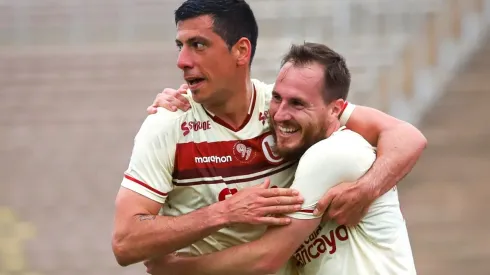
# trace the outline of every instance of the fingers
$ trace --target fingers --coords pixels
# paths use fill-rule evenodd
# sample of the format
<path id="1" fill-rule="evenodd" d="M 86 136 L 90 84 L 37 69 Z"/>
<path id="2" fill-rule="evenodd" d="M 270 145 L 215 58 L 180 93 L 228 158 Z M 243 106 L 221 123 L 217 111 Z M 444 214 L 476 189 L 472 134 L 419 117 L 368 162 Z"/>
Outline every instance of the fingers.
<path id="1" fill-rule="evenodd" d="M 258 224 L 269 225 L 274 225 L 278 226 L 287 225 L 291 223 L 291 218 L 287 217 L 276 217 L 270 216 L 272 217 L 260 217 L 256 219 L 256 221 Z"/>
<path id="2" fill-rule="evenodd" d="M 293 189 L 287 188 L 271 188 L 263 191 L 262 194 L 263 197 L 269 197 L 288 196 L 298 196 L 300 195 L 298 191 Z"/>
<path id="3" fill-rule="evenodd" d="M 304 200 L 301 196 L 297 195 L 298 196 L 278 196 L 265 198 L 260 202 L 265 206 L 270 206 L 289 205 L 297 205 L 301 206 L 301 205 L 304 201 Z"/>
<path id="4" fill-rule="evenodd" d="M 327 209 L 331 203 L 334 197 L 335 197 L 335 193 L 329 191 L 320 199 L 313 213 L 313 215 L 318 216 L 323 214 Z"/>
<path id="5" fill-rule="evenodd" d="M 270 179 L 268 178 L 266 178 L 264 182 L 261 184 L 257 185 L 251 188 L 267 189 L 269 188 L 270 184 Z"/>
<path id="6" fill-rule="evenodd" d="M 157 113 L 158 109 L 156 108 L 160 107 L 168 110 L 173 112 L 177 111 L 177 107 L 173 103 L 175 99 L 171 98 L 169 95 L 165 94 L 164 95 L 163 92 L 158 94 L 153 103 L 147 109 L 147 113 L 149 114 L 153 114 Z M 167 90 L 165 88 L 164 92 Z"/>
<path id="7" fill-rule="evenodd" d="M 263 213 L 263 216 L 271 215 L 286 214 L 293 213 L 298 211 L 301 209 L 301 205 L 299 204 L 295 204 L 293 205 L 277 205 L 265 207 L 262 209 Z"/>
<path id="8" fill-rule="evenodd" d="M 153 114 L 157 113 L 157 108 L 153 106 L 149 106 L 147 109 L 147 113 L 149 114 Z"/>
<path id="9" fill-rule="evenodd" d="M 152 268 L 153 266 L 152 262 L 150 260 L 146 260 L 145 262 L 144 260 L 144 264 L 146 268 L 146 272 L 149 274 L 151 274 L 152 270 L 153 272 L 153 268 Z"/>
<path id="10" fill-rule="evenodd" d="M 166 88 L 159 94 L 158 94 L 154 104 L 157 107 L 161 107 L 171 111 L 175 111 L 178 109 L 185 111 L 185 107 L 188 105 L 190 106 L 188 101 L 187 100 L 182 94 L 180 90 L 176 90 L 168 88 Z"/>
<path id="11" fill-rule="evenodd" d="M 270 186 L 270 179 L 268 178 L 266 178 L 263 184 L 264 184 L 264 188 L 269 188 Z"/>
<path id="12" fill-rule="evenodd" d="M 169 93 L 169 96 L 168 101 L 171 105 L 176 107 L 178 109 L 184 111 L 186 111 L 191 107 L 189 102 L 183 95 L 183 93 L 179 90 L 174 93 L 170 95 Z M 184 95 L 186 92 L 186 90 L 184 90 Z"/>
<path id="13" fill-rule="evenodd" d="M 183 95 L 187 94 L 187 90 L 189 89 L 187 84 L 182 84 L 176 92 L 176 93 L 173 94 L 174 98 L 178 100 L 178 104 L 174 106 L 183 111 L 186 111 L 191 108 L 189 101 Z"/>
<path id="14" fill-rule="evenodd" d="M 179 110 L 186 111 L 191 108 L 189 100 L 184 97 L 187 92 L 188 87 L 187 84 L 182 84 L 178 90 L 167 88 L 157 95 L 152 105 L 150 105 L 147 109 L 148 114 L 153 114 L 157 112 L 157 108 L 161 107 L 170 111 L 175 111 Z"/>
<path id="15" fill-rule="evenodd" d="M 186 94 L 188 89 L 188 85 L 187 84 L 183 84 L 179 87 L 178 92 L 182 94 Z"/>
<path id="16" fill-rule="evenodd" d="M 339 225 L 351 226 L 355 226 L 359 224 L 366 214 L 367 214 L 369 207 L 361 208 L 348 208 L 347 205 L 342 205 L 342 207 L 338 209 L 336 209 L 330 213 L 332 217 L 331 219 L 335 220 Z"/>

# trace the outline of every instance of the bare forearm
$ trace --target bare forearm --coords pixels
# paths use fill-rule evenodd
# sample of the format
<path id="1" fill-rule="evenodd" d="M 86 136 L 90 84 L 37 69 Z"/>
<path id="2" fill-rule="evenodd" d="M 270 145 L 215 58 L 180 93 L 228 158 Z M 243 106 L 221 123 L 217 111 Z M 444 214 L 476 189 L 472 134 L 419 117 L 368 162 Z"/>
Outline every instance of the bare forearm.
<path id="1" fill-rule="evenodd" d="M 391 189 L 410 172 L 421 155 L 426 146 L 427 141 L 423 135 L 414 127 L 407 123 L 400 123 L 397 127 L 384 131 L 380 134 L 377 146 L 377 158 L 372 167 L 359 181 L 372 189 L 372 193 L 375 198 L 385 193 Z"/>
<path id="2" fill-rule="evenodd" d="M 238 275 L 256 275 L 267 274 L 269 273 L 265 266 L 260 266 L 262 253 L 259 251 L 252 251 L 252 247 L 244 247 L 248 245 L 243 245 L 238 250 L 236 246 L 226 250 L 197 257 L 188 257 L 184 258 L 173 264 L 177 264 L 180 270 L 182 275 L 192 275 L 196 274 L 207 275 L 227 275 L 231 274 Z"/>
<path id="3" fill-rule="evenodd" d="M 273 274 L 278 272 L 288 261 L 303 241 L 320 223 L 320 219 L 302 220 L 297 220 L 293 219 L 292 224 L 285 227 L 270 227 L 264 235 L 260 239 L 241 245 L 231 247 L 222 251 L 212 253 L 196 257 L 182 258 L 172 263 L 174 266 L 168 270 L 179 270 L 175 274 L 184 275 L 192 275 L 196 274 L 207 275 L 226 275 L 230 274 L 239 275 L 250 275 Z"/>
<path id="4" fill-rule="evenodd" d="M 135 215 L 123 228 L 127 228 L 131 231 L 125 232 L 116 232 L 114 249 L 118 262 L 124 266 L 136 263 L 150 258 L 168 254 L 187 246 L 209 235 L 225 226 L 227 222 L 223 212 L 218 204 L 215 204 L 192 212 L 188 214 L 177 217 L 146 215 Z"/>

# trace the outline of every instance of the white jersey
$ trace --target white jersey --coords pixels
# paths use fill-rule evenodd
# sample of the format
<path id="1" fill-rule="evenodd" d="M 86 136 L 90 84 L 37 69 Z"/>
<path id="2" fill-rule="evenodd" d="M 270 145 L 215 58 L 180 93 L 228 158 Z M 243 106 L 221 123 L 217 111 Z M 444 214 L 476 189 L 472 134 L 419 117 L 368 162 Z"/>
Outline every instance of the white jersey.
<path id="1" fill-rule="evenodd" d="M 376 200 L 369 209 L 367 214 L 357 226 L 353 227 L 340 226 L 333 221 L 322 223 L 303 243 L 294 254 L 300 268 L 298 273 L 308 275 L 332 274 L 341 275 L 390 275 L 394 274 L 401 275 L 416 274 L 411 248 L 405 222 L 401 212 L 396 187 Z M 317 218 L 312 213 L 321 197 L 332 187 L 342 182 L 352 182 L 362 177 L 372 165 L 376 157 L 375 149 L 358 134 L 341 128 L 330 137 L 314 145 L 302 156 L 297 169 L 294 182 L 291 188 L 298 190 L 305 199 L 302 209 L 298 212 L 288 215 L 297 219 L 312 219 Z"/>
<path id="2" fill-rule="evenodd" d="M 270 178 L 272 187 L 289 187 L 292 183 L 297 161 L 287 162 L 273 152 L 274 141 L 268 124 L 269 106 L 273 87 L 253 79 L 254 91 L 246 120 L 239 129 L 234 129 L 193 101 L 189 93 L 191 108 L 188 112 L 171 112 L 160 108 L 156 114 L 147 117 L 136 137 L 130 163 L 121 185 L 164 205 L 160 214 L 167 216 L 179 216 L 223 200 L 242 189 L 263 183 L 266 178 Z M 231 227 L 224 228 L 180 251 L 194 255 L 201 255 L 217 251 L 257 239 L 265 232 L 266 226 L 236 225 Z M 348 104 L 342 116 L 346 122 L 353 109 L 354 105 Z M 285 267 L 279 274 L 290 274 Z"/>

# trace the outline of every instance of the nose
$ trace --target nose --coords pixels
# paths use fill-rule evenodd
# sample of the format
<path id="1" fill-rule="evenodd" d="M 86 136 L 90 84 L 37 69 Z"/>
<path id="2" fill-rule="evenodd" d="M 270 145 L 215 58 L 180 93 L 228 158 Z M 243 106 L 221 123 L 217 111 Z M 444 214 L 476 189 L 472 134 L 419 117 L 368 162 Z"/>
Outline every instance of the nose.
<path id="1" fill-rule="evenodd" d="M 193 67 L 193 62 L 191 53 L 187 48 L 185 45 L 181 50 L 178 57 L 177 62 L 177 66 L 182 70 L 188 69 Z"/>
<path id="2" fill-rule="evenodd" d="M 284 122 L 290 120 L 292 118 L 290 113 L 288 109 L 287 103 L 283 101 L 274 109 L 276 109 L 274 115 L 273 113 L 273 118 L 275 122 Z M 273 111 L 273 110 L 271 110 L 271 114 Z M 272 109 L 272 105 L 271 108 Z"/>

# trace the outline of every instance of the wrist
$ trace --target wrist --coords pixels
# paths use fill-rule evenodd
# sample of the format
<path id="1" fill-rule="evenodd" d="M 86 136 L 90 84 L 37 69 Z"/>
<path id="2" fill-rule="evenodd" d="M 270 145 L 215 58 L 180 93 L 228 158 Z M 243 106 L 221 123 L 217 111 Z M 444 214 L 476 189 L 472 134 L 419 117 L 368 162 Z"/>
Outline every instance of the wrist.
<path id="1" fill-rule="evenodd" d="M 210 217 L 208 218 L 212 219 L 216 226 L 223 227 L 229 226 L 232 222 L 231 218 L 229 215 L 228 206 L 226 200 L 220 202 L 212 204 L 209 208 L 211 210 Z"/>
<path id="2" fill-rule="evenodd" d="M 359 180 L 358 181 L 356 185 L 359 191 L 367 200 L 372 201 L 376 200 L 380 195 L 380 190 L 377 186 L 373 181 L 369 181 Z"/>

